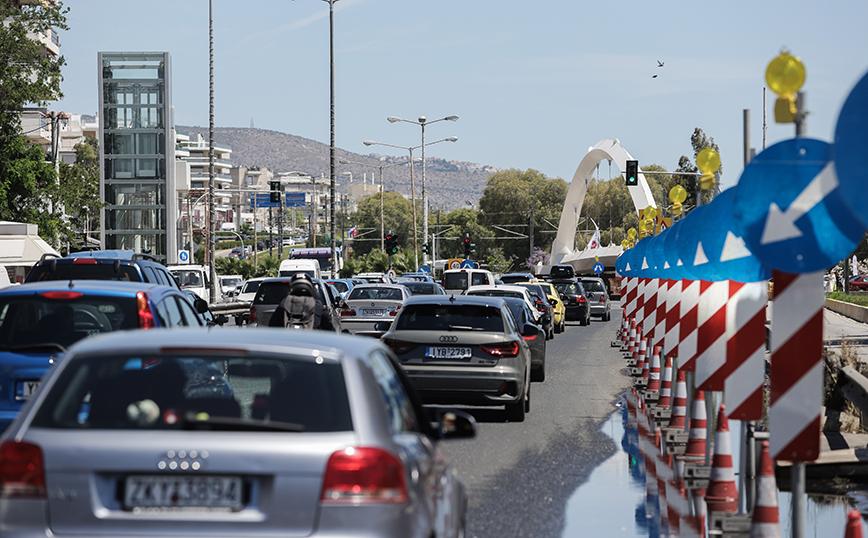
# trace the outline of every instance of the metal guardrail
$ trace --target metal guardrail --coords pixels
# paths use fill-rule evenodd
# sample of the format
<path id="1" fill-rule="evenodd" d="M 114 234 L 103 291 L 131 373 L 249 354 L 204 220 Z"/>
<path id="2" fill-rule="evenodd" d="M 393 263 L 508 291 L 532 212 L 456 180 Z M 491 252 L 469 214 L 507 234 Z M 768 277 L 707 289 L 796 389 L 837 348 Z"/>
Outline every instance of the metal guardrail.
<path id="1" fill-rule="evenodd" d="M 209 305 L 209 308 L 213 314 L 217 315 L 222 314 L 228 315 L 245 314 L 250 311 L 251 302 L 247 301 L 235 301 L 231 302 L 216 303 Z"/>
<path id="2" fill-rule="evenodd" d="M 840 370 L 839 385 L 842 393 L 855 405 L 864 413 L 868 413 L 868 379 L 852 367 L 848 366 Z"/>

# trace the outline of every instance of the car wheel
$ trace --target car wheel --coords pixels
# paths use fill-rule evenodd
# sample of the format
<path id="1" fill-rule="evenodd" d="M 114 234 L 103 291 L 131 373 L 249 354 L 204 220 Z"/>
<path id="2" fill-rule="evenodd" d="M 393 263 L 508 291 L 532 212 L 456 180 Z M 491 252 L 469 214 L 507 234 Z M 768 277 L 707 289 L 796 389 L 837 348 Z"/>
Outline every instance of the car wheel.
<path id="1" fill-rule="evenodd" d="M 539 367 L 531 370 L 531 381 L 536 382 L 541 382 L 545 381 L 546 374 L 545 369 L 545 362 Z"/>
<path id="2" fill-rule="evenodd" d="M 522 400 L 513 403 L 505 404 L 507 422 L 524 422 L 526 413 L 529 409 L 530 404 L 529 400 L 530 396 L 530 386 L 529 383 L 526 391 L 525 396 Z"/>
<path id="3" fill-rule="evenodd" d="M 562 333 L 565 331 L 565 320 L 561 322 L 561 329 L 560 329 Z"/>
<path id="4" fill-rule="evenodd" d="M 235 316 L 235 324 L 238 326 L 242 326 L 244 323 L 244 316 L 242 315 L 238 316 Z"/>
<path id="5" fill-rule="evenodd" d="M 584 316 L 586 317 L 581 318 L 579 322 L 581 326 L 585 326 L 589 324 L 589 316 Z"/>
<path id="6" fill-rule="evenodd" d="M 607 322 L 611 320 L 611 313 L 609 312 L 607 312 L 605 316 L 604 321 L 606 321 Z"/>
<path id="7" fill-rule="evenodd" d="M 527 389 L 524 401 L 524 409 L 525 413 L 531 412 L 530 411 L 530 404 L 531 390 L 531 386 L 529 382 L 527 388 Z"/>

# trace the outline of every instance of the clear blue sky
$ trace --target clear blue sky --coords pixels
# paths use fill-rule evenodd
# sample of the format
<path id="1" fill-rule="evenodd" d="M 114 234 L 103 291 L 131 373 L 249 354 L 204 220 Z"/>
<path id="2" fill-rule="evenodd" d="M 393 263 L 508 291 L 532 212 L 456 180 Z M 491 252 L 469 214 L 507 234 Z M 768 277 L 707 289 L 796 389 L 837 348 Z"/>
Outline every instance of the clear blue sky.
<path id="1" fill-rule="evenodd" d="M 656 163 L 672 171 L 681 155 L 691 156 L 690 135 L 699 126 L 720 145 L 724 169 L 723 186 L 735 184 L 743 168 L 742 110 L 750 108 L 752 147 L 762 148 L 762 90 L 766 66 L 784 47 L 805 62 L 809 136 L 831 141 L 838 112 L 852 85 L 868 71 L 868 2 L 832 0 L 693 2 L 623 0 L 616 2 L 481 0 L 339 0 L 335 5 L 336 145 L 351 152 L 401 154 L 400 150 L 363 146 L 366 139 L 408 147 L 422 142 L 419 126 L 385 121 L 387 116 L 434 119 L 457 113 L 461 120 L 431 125 L 426 130 L 427 142 L 454 135 L 460 140 L 428 148 L 428 155 L 507 168 L 534 169 L 569 181 L 588 148 L 604 138 L 616 138 L 643 165 Z M 214 0 L 215 122 L 218 127 L 262 127 L 329 143 L 329 41 L 328 4 L 320 0 Z M 63 82 L 64 100 L 52 107 L 66 112 L 93 114 L 98 108 L 96 58 L 99 51 L 169 51 L 173 58 L 175 124 L 208 126 L 208 0 L 66 0 L 70 30 L 61 34 L 62 53 L 67 59 Z M 793 136 L 794 126 L 773 123 L 774 94 L 769 92 L 768 144 Z M 599 175 L 608 178 L 608 166 Z"/>

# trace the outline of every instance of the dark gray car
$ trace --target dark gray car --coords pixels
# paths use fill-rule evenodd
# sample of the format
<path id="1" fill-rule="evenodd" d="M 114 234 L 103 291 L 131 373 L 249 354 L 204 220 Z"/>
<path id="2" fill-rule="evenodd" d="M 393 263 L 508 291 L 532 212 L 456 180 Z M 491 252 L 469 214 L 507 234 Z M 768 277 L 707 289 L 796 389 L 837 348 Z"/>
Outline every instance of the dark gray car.
<path id="1" fill-rule="evenodd" d="M 610 301 L 606 288 L 602 279 L 598 277 L 581 277 L 580 281 L 586 293 L 586 298 L 588 302 L 591 316 L 598 317 L 603 321 L 607 321 L 611 320 Z"/>
<path id="2" fill-rule="evenodd" d="M 524 332 L 523 337 L 528 344 L 531 352 L 531 381 L 537 382 L 541 382 L 545 380 L 546 346 L 547 341 L 545 331 L 541 326 L 537 325 L 534 319 L 534 314 L 531 309 L 522 298 L 504 297 L 502 298 L 509 308 L 519 327 L 523 327 L 530 324 L 537 327 L 536 334 L 531 334 L 530 330 Z"/>
<path id="3" fill-rule="evenodd" d="M 261 282 L 251 305 L 248 322 L 250 326 L 267 327 L 270 319 L 279 304 L 289 293 L 289 288 L 291 277 L 276 277 L 266 279 Z M 335 296 L 331 288 L 322 279 L 312 279 L 314 283 L 314 292 L 317 298 L 323 302 L 323 308 L 327 311 L 336 332 L 342 332 L 341 318 L 337 306 L 340 300 L 340 296 Z"/>

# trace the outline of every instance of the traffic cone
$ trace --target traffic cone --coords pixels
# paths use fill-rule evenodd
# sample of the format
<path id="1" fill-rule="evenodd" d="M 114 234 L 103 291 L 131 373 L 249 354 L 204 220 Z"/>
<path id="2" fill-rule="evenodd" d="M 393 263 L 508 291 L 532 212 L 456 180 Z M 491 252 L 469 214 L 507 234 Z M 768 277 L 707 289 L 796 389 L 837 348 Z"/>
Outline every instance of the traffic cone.
<path id="1" fill-rule="evenodd" d="M 627 353 L 631 355 L 635 349 L 637 334 L 635 320 L 631 320 L 631 327 L 629 332 L 627 348 Z"/>
<path id="2" fill-rule="evenodd" d="M 704 460 L 706 454 L 706 441 L 707 435 L 706 431 L 707 423 L 707 416 L 705 406 L 704 391 L 696 390 L 693 405 L 693 411 L 691 416 L 689 436 L 684 455 L 687 456 L 702 456 Z"/>
<path id="3" fill-rule="evenodd" d="M 863 536 L 861 518 L 860 512 L 855 509 L 848 512 L 848 520 L 845 532 L 845 538 L 862 538 Z"/>
<path id="4" fill-rule="evenodd" d="M 691 490 L 693 498 L 694 515 L 692 521 L 696 534 L 702 538 L 705 537 L 707 510 L 705 497 L 706 493 L 705 487 Z"/>
<path id="5" fill-rule="evenodd" d="M 641 370 L 644 366 L 645 360 L 644 358 L 645 354 L 646 342 L 643 337 L 638 341 L 638 345 L 634 349 L 634 355 L 636 359 L 635 367 Z"/>
<path id="6" fill-rule="evenodd" d="M 760 472 L 756 484 L 756 500 L 752 518 L 750 538 L 781 538 L 777 497 L 777 490 L 773 465 L 769 450 L 769 441 L 763 441 L 760 459 Z"/>
<path id="7" fill-rule="evenodd" d="M 661 381 L 659 397 L 657 404 L 657 408 L 669 408 L 671 404 L 671 392 L 672 370 L 672 358 L 668 356 L 665 360 L 665 364 Z"/>
<path id="8" fill-rule="evenodd" d="M 659 346 L 654 346 L 654 352 L 652 353 L 646 390 L 654 392 L 659 391 L 660 387 L 660 357 Z"/>
<path id="9" fill-rule="evenodd" d="M 736 513 L 738 509 L 738 495 L 733 466 L 731 440 L 728 419 L 725 413 L 725 405 L 721 404 L 719 408 L 717 428 L 715 438 L 713 460 L 709 484 L 707 490 L 706 500 L 709 512 L 723 512 Z"/>
<path id="10" fill-rule="evenodd" d="M 679 369 L 676 376 L 675 393 L 672 402 L 672 411 L 668 427 L 671 429 L 686 429 L 686 404 L 687 394 L 685 372 Z"/>
<path id="11" fill-rule="evenodd" d="M 646 388 L 649 379 L 650 373 L 650 368 L 651 358 L 648 354 L 650 349 L 646 348 L 646 352 L 643 359 L 642 370 L 642 375 L 639 377 L 645 381 L 642 383 Z M 641 350 L 640 352 L 640 358 L 642 355 Z"/>

